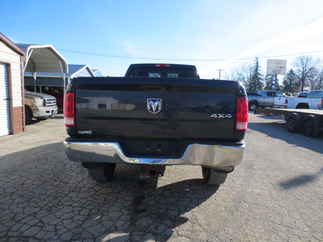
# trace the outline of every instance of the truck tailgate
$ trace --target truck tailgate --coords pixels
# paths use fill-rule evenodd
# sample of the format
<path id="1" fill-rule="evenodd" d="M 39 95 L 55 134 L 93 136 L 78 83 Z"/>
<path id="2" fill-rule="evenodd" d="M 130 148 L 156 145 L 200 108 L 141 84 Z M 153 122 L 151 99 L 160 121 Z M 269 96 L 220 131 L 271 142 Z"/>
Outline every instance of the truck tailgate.
<path id="1" fill-rule="evenodd" d="M 235 135 L 235 117 L 236 99 L 241 91 L 238 83 L 232 81 L 177 79 L 138 79 L 116 78 L 80 78 L 73 80 L 76 97 L 76 128 L 78 133 L 99 137 L 123 137 L 141 139 L 207 139 L 232 140 Z M 150 101 L 156 103 L 156 113 L 152 112 Z"/>

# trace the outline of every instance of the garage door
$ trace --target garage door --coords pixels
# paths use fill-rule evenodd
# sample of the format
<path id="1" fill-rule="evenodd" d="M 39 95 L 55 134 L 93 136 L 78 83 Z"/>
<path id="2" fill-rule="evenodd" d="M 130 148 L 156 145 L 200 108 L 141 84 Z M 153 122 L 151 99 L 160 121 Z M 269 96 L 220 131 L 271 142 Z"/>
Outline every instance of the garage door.
<path id="1" fill-rule="evenodd" d="M 9 135 L 10 123 L 9 103 L 9 99 L 8 78 L 8 69 L 7 65 L 3 64 L 0 64 L 0 136 Z"/>

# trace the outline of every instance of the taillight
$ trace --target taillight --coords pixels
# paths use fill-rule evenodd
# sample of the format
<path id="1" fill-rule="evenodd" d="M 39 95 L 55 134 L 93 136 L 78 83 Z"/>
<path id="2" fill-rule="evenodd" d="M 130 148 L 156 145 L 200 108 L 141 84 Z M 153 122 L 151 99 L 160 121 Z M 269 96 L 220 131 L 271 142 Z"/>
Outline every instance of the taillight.
<path id="1" fill-rule="evenodd" d="M 75 124 L 75 94 L 73 93 L 65 93 L 64 98 L 64 118 L 65 126 L 74 126 Z"/>
<path id="2" fill-rule="evenodd" d="M 155 67 L 170 67 L 170 65 L 168 64 L 156 64 Z"/>
<path id="3" fill-rule="evenodd" d="M 237 98 L 236 113 L 236 130 L 240 131 L 244 131 L 247 130 L 248 122 L 248 101 L 247 97 L 239 97 Z"/>

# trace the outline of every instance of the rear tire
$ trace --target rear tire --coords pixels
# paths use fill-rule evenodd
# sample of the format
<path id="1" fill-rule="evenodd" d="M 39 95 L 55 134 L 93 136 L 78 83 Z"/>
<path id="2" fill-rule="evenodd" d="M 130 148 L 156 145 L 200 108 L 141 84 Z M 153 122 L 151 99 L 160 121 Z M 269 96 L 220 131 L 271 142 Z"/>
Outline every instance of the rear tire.
<path id="1" fill-rule="evenodd" d="M 297 109 L 309 109 L 309 105 L 306 103 L 301 103 L 297 105 L 296 108 Z"/>
<path id="2" fill-rule="evenodd" d="M 204 182 L 209 185 L 215 186 L 219 186 L 225 182 L 227 176 L 227 172 L 220 171 L 213 168 L 206 167 L 202 167 L 202 173 Z"/>
<path id="3" fill-rule="evenodd" d="M 320 120 L 316 117 L 313 115 L 309 115 L 305 120 L 304 131 L 304 135 L 311 137 L 318 137 L 320 134 Z"/>
<path id="4" fill-rule="evenodd" d="M 298 114 L 295 113 L 291 114 L 291 115 L 287 117 L 287 124 L 286 122 L 287 129 L 288 131 L 294 133 L 300 131 L 301 127 L 301 120 Z"/>
<path id="5" fill-rule="evenodd" d="M 89 176 L 95 181 L 100 184 L 104 184 L 112 180 L 113 178 L 114 173 L 116 165 L 117 164 L 102 164 L 104 165 L 90 166 L 86 167 L 88 171 Z"/>
<path id="6" fill-rule="evenodd" d="M 27 106 L 25 106 L 25 124 L 27 124 L 27 125 L 32 123 L 33 115 L 31 109 Z"/>
<path id="7" fill-rule="evenodd" d="M 258 105 L 256 104 L 258 103 L 252 102 L 250 103 L 249 104 L 249 110 L 253 112 L 255 112 L 257 108 Z"/>
<path id="8" fill-rule="evenodd" d="M 321 132 L 321 122 L 319 117 L 314 117 L 313 126 L 313 131 L 312 136 L 315 137 L 319 137 Z"/>
<path id="9" fill-rule="evenodd" d="M 303 132 L 305 136 L 311 137 L 313 133 L 314 122 L 313 121 L 311 118 L 307 118 L 305 121 Z"/>
<path id="10" fill-rule="evenodd" d="M 48 119 L 48 117 L 40 117 L 36 118 L 38 121 L 43 121 Z"/>

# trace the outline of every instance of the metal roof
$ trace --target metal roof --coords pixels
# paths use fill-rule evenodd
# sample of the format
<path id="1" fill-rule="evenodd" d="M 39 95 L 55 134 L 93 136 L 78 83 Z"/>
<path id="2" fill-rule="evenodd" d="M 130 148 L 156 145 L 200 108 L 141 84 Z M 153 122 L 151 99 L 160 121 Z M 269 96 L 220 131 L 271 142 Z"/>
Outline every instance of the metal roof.
<path id="1" fill-rule="evenodd" d="M 63 73 L 68 74 L 68 66 L 66 61 L 64 57 L 51 45 L 26 44 L 15 44 L 24 51 L 25 55 L 24 72 L 46 72 Z"/>
<path id="2" fill-rule="evenodd" d="M 69 77 L 72 78 L 82 71 L 85 70 L 87 70 L 91 77 L 92 75 L 92 77 L 96 76 L 92 69 L 87 65 L 73 64 L 69 64 Z"/>
<path id="3" fill-rule="evenodd" d="M 68 64 L 68 76 L 71 78 L 75 77 L 76 75 L 84 70 L 87 70 L 90 76 L 96 76 L 96 75 L 92 69 L 87 65 L 81 64 Z M 63 77 L 63 74 L 61 73 L 42 72 L 41 72 L 37 73 L 37 78 L 40 77 L 59 77 L 59 78 Z M 25 76 L 32 76 L 32 73 L 30 72 L 25 72 Z"/>
<path id="4" fill-rule="evenodd" d="M 49 86 L 62 87 L 64 86 L 63 77 L 62 79 L 63 75 L 62 73 L 51 73 L 47 72 L 43 73 L 36 73 L 36 80 L 34 79 L 33 74 L 34 73 L 29 72 L 25 72 L 24 76 L 25 84 L 25 85 L 30 86 L 38 85 L 39 86 Z M 92 71 L 87 65 L 71 64 L 69 65 L 69 72 L 68 77 L 71 79 L 78 76 L 83 76 L 82 70 L 83 72 L 85 69 L 88 73 L 88 75 L 94 77 L 98 75 Z"/>
<path id="5" fill-rule="evenodd" d="M 67 65 L 69 66 L 69 76 L 71 76 L 82 70 L 87 67 L 87 65 L 77 64 L 71 64 Z"/>

